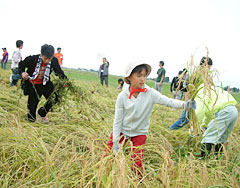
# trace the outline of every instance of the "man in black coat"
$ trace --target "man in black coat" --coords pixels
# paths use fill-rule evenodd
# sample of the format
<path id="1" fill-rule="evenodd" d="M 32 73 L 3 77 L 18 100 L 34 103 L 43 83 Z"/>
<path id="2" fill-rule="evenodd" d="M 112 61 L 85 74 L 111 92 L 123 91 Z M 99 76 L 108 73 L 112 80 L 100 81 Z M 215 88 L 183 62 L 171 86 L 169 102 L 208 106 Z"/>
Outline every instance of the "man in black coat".
<path id="1" fill-rule="evenodd" d="M 51 96 L 54 91 L 54 86 L 50 79 L 50 75 L 53 70 L 61 79 L 68 79 L 59 65 L 57 58 L 54 57 L 54 46 L 46 44 L 41 47 L 41 54 L 26 57 L 24 60 L 19 63 L 19 72 L 24 82 L 24 91 L 27 96 L 28 94 L 28 102 L 27 106 L 29 111 L 27 116 L 29 121 L 34 122 L 36 119 L 36 112 L 39 101 L 43 94 L 47 101 L 43 107 L 39 108 L 38 113 L 41 118 L 43 122 L 48 122 L 47 114 L 51 108 L 54 102 L 57 102 L 57 96 L 54 92 L 56 100 L 52 101 L 52 97 Z M 27 71 L 24 70 L 27 68 Z"/>

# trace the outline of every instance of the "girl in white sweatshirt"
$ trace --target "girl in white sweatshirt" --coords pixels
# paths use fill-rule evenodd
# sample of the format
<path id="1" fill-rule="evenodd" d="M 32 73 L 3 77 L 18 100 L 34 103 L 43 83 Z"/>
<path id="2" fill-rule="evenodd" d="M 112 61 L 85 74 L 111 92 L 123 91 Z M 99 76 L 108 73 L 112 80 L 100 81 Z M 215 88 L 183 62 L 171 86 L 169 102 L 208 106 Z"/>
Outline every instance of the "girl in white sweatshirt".
<path id="1" fill-rule="evenodd" d="M 147 64 L 139 62 L 135 62 L 133 63 L 129 63 L 126 69 L 125 82 L 130 85 L 124 88 L 122 92 L 118 95 L 115 107 L 115 115 L 113 127 L 113 132 L 108 143 L 109 150 L 118 151 L 118 143 L 126 142 L 129 138 L 133 145 L 131 158 L 135 162 L 134 166 L 134 170 L 141 176 L 143 159 L 144 155 L 144 146 L 146 142 L 147 135 L 150 124 L 150 118 L 152 113 L 153 105 L 155 104 L 159 104 L 167 106 L 174 108 L 194 108 L 196 103 L 186 102 L 166 97 L 154 89 L 149 87 L 145 84 L 147 76 L 151 73 L 151 66 Z"/>

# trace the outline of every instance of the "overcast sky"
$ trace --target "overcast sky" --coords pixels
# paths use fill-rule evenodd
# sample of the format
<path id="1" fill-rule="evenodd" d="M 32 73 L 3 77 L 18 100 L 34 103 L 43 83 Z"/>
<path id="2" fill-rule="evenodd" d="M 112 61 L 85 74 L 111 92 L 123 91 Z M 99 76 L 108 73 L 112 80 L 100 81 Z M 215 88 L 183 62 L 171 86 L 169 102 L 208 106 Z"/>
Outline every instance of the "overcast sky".
<path id="1" fill-rule="evenodd" d="M 40 46 L 46 43 L 51 44 L 56 48 L 61 46 L 64 57 L 63 66 L 71 68 L 84 68 L 97 70 L 101 62 L 101 56 L 106 56 L 110 63 L 110 74 L 119 75 L 124 75 L 124 68 L 127 63 L 131 61 L 140 60 L 149 63 L 152 67 L 152 72 L 150 77 L 155 78 L 157 75 L 158 63 L 161 59 L 165 62 L 166 76 L 172 77 L 177 75 L 178 71 L 186 67 L 191 55 L 197 48 L 198 50 L 195 56 L 197 63 L 200 57 L 206 55 L 205 47 L 207 46 L 209 50 L 209 55 L 213 60 L 214 67 L 220 72 L 220 80 L 226 85 L 240 87 L 240 78 L 239 74 L 240 66 L 240 0 L 234 0 L 153 0 L 53 0 L 0 0 L 0 16 L 1 20 L 0 35 L 0 47 L 6 47 L 11 57 L 14 50 L 16 40 L 20 39 L 24 41 L 24 46 L 22 52 L 24 57 L 31 55 L 40 53 Z"/>

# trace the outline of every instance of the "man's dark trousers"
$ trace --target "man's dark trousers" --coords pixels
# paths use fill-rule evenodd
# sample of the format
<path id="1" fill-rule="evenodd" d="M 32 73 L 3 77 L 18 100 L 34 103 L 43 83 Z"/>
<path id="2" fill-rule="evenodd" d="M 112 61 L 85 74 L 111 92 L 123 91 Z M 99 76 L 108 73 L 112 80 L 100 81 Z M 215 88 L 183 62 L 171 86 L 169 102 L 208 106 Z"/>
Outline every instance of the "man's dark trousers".
<path id="1" fill-rule="evenodd" d="M 108 75 L 102 75 L 100 79 L 101 83 L 102 86 L 104 82 L 105 80 L 105 85 L 108 86 Z"/>
<path id="2" fill-rule="evenodd" d="M 28 111 L 29 109 L 28 116 L 28 120 L 34 122 L 36 119 L 36 112 L 39 101 L 43 94 L 47 101 L 43 107 L 39 108 L 38 113 L 41 117 L 45 117 L 46 115 L 52 107 L 53 104 L 57 102 L 58 98 L 56 93 L 52 94 L 55 96 L 51 97 L 50 97 L 54 90 L 54 87 L 51 81 L 48 81 L 46 85 L 40 84 L 36 84 L 34 85 L 30 83 L 29 82 L 27 87 L 28 99 Z"/>

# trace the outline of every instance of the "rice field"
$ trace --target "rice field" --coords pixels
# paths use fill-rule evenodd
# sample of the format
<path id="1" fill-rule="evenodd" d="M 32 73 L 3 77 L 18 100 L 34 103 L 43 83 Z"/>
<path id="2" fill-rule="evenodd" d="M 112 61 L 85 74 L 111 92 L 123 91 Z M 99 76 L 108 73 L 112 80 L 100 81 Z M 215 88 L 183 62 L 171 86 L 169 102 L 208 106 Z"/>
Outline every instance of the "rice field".
<path id="1" fill-rule="evenodd" d="M 68 76 L 73 79 L 78 91 L 81 91 L 81 97 L 77 98 L 70 92 L 65 94 L 60 105 L 55 106 L 52 111 L 48 113 L 49 123 L 44 125 L 39 119 L 33 124 L 25 120 L 27 109 L 27 97 L 23 95 L 19 85 L 15 87 L 10 87 L 9 78 L 10 70 L 4 71 L 0 69 L 0 82 L 1 86 L 0 97 L 0 187 L 19 187 L 23 188 L 32 187 L 44 188 L 48 187 L 52 188 L 61 187 L 66 188 L 70 187 L 105 188 L 118 187 L 123 188 L 127 187 L 202 188 L 211 188 L 216 187 L 236 188 L 240 186 L 240 118 L 235 126 L 233 132 L 224 148 L 224 155 L 217 159 L 213 157 L 206 160 L 200 160 L 198 156 L 200 151 L 200 137 L 196 137 L 188 144 L 189 137 L 188 126 L 180 130 L 171 132 L 166 129 L 181 115 L 181 110 L 173 110 L 172 108 L 155 105 L 152 115 L 150 128 L 145 148 L 143 180 L 141 182 L 131 169 L 131 162 L 129 149 L 130 145 L 126 144 L 117 155 L 111 154 L 103 158 L 103 154 L 112 129 L 115 102 L 118 94 L 117 87 L 117 77 L 110 77 L 110 86 L 106 88 L 101 86 L 96 74 L 77 72 L 67 72 Z M 166 84 L 164 94 L 168 94 L 169 88 Z M 42 99 L 38 107 L 46 102 Z M 240 111 L 240 104 L 236 106 Z M 149 81 L 149 85 L 155 83 Z"/>

